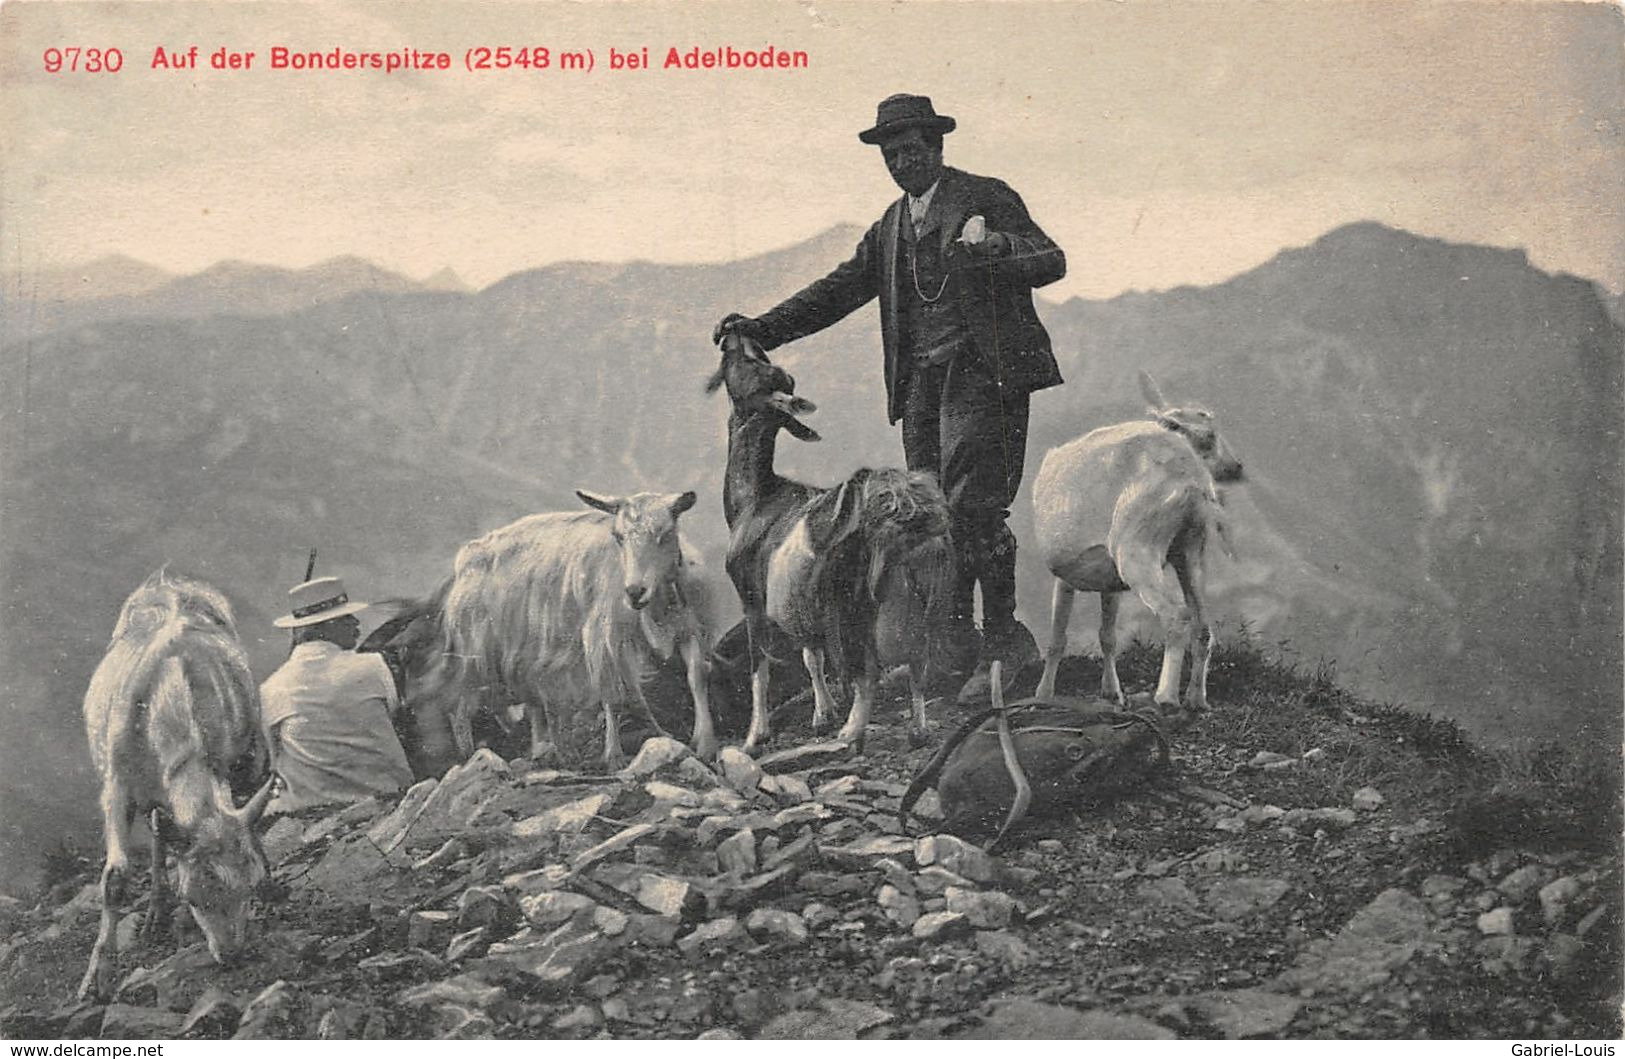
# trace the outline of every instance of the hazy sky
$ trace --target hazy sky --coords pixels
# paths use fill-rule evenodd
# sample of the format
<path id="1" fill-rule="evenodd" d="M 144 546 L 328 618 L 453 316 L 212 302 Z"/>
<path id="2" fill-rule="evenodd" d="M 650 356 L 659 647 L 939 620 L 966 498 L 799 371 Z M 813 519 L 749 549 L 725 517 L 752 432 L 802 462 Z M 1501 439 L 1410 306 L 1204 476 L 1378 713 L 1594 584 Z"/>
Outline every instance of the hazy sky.
<path id="1" fill-rule="evenodd" d="M 1536 264 L 1620 286 L 1625 279 L 1625 40 L 1616 6 L 1543 4 L 1124 2 L 850 4 L 846 2 L 705 3 L 168 4 L 4 3 L 0 16 L 0 267 L 34 269 L 122 253 L 180 272 L 229 258 L 296 266 L 353 253 L 419 278 L 447 265 L 475 284 L 561 259 L 700 261 L 736 258 L 793 243 L 841 222 L 869 224 L 895 194 L 875 149 L 856 140 L 880 98 L 899 89 L 927 93 L 961 124 L 947 142 L 949 164 L 1004 178 L 1022 193 L 1037 221 L 1068 251 L 1070 275 L 1049 294 L 1096 296 L 1220 280 L 1344 222 L 1369 218 L 1446 239 L 1525 247 Z M 264 68 L 274 44 L 297 50 L 448 51 L 451 71 L 282 73 Z M 666 47 L 768 46 L 808 51 L 811 69 L 791 72 L 659 70 Z M 556 60 L 548 71 L 467 72 L 462 56 L 476 45 L 548 46 Z M 118 74 L 46 74 L 47 46 L 120 47 L 125 65 Z M 199 71 L 150 69 L 153 50 L 199 45 Z M 249 73 L 209 70 L 206 56 L 218 46 L 259 53 Z M 609 72 L 609 50 L 650 47 L 656 70 Z M 559 50 L 593 50 L 591 74 L 558 70 Z"/>

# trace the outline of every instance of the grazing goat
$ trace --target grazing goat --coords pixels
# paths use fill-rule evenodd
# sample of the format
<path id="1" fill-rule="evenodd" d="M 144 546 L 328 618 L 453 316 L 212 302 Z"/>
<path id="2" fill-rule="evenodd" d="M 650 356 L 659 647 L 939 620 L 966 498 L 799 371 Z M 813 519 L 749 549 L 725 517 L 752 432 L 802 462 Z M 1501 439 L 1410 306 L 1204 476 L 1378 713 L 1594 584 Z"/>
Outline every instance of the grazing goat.
<path id="1" fill-rule="evenodd" d="M 605 721 L 604 759 L 611 770 L 625 765 L 619 738 L 619 708 L 635 701 L 650 716 L 641 687 L 652 659 L 682 655 L 694 704 L 693 749 L 702 756 L 714 756 L 717 746 L 708 697 L 708 631 L 704 620 L 706 584 L 686 558 L 677 530 L 677 518 L 695 504 L 695 494 L 638 494 L 622 499 L 577 492 L 593 511 L 531 515 L 463 546 L 456 555 L 453 577 L 433 599 L 408 616 L 406 636 L 440 641 L 430 661 L 412 663 L 425 677 L 407 696 L 419 735 L 431 753 L 442 753 L 448 727 L 458 756 L 465 757 L 473 750 L 473 717 L 482 710 L 499 719 L 510 702 L 524 702 L 531 724 L 531 756 L 541 758 L 560 746 L 555 725 L 579 720 L 586 709 L 602 707 Z"/>
<path id="2" fill-rule="evenodd" d="M 1192 710 L 1206 709 L 1206 679 L 1213 635 L 1205 599 L 1205 549 L 1210 536 L 1225 534 L 1218 484 L 1242 480 L 1242 466 L 1218 437 L 1212 413 L 1196 407 L 1170 407 L 1153 379 L 1142 371 L 1139 384 L 1150 406 L 1150 419 L 1099 428 L 1046 454 L 1034 484 L 1035 532 L 1041 553 L 1055 577 L 1051 640 L 1036 697 L 1052 697 L 1076 590 L 1100 593 L 1101 609 L 1099 641 L 1103 657 L 1101 696 L 1123 702 L 1116 666 L 1116 619 L 1122 591 L 1133 591 L 1163 623 L 1164 657 L 1155 697 L 1158 703 L 1177 705 L 1186 641 L 1190 641 L 1192 672 L 1184 703 Z"/>
<path id="3" fill-rule="evenodd" d="M 781 429 L 802 440 L 818 440 L 818 434 L 796 417 L 816 409 L 812 403 L 794 396 L 794 379 L 747 338 L 730 334 L 722 339 L 722 363 L 706 385 L 708 393 L 725 384 L 732 405 L 723 510 L 731 532 L 726 567 L 742 602 L 753 657 L 752 717 L 744 749 L 755 750 L 772 735 L 767 706 L 770 660 L 765 651 L 773 623 L 800 647 L 814 690 L 814 730 L 823 730 L 832 723 L 833 707 L 824 665 L 827 654 L 839 681 L 853 687 L 853 706 L 839 736 L 861 747 L 883 666 L 909 666 L 912 707 L 911 737 L 918 745 L 927 738 L 923 683 L 931 632 L 946 600 L 952 565 L 947 503 L 933 476 L 892 469 L 860 469 L 835 489 L 818 488 L 780 477 L 773 468 L 777 434 Z"/>
<path id="4" fill-rule="evenodd" d="M 147 813 L 152 833 L 151 894 L 141 934 L 154 938 L 167 917 L 166 842 L 180 840 L 179 891 L 202 930 L 212 958 L 224 964 L 245 944 L 250 897 L 269 870 L 252 828 L 273 792 L 271 779 L 240 809 L 236 807 L 229 777 L 245 765 L 258 777 L 269 763 L 260 729 L 258 695 L 227 599 L 209 585 L 158 570 L 124 602 L 106 654 L 94 672 L 82 706 L 92 760 L 99 776 L 107 857 L 101 877 L 102 912 L 100 928 L 78 995 L 106 997 L 113 981 L 116 919 L 125 894 L 130 829 L 136 812 Z"/>

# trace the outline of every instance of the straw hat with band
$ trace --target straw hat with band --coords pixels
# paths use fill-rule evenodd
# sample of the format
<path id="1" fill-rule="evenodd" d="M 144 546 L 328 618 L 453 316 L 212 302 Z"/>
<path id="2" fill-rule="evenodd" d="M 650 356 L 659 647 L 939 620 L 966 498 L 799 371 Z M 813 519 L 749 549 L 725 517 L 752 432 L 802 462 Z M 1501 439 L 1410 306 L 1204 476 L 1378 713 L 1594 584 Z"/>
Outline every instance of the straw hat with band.
<path id="1" fill-rule="evenodd" d="M 280 628 L 295 628 L 313 625 L 356 613 L 367 608 L 369 603 L 350 600 L 341 579 L 336 577 L 321 577 L 299 584 L 289 591 L 290 614 L 273 619 L 273 625 Z"/>

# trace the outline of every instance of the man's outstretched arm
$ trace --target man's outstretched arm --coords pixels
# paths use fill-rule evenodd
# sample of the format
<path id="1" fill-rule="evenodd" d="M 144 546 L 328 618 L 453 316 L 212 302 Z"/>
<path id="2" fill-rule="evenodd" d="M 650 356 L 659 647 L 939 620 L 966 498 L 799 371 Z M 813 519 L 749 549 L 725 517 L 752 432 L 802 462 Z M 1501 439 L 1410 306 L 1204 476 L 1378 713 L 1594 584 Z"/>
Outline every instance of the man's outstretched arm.
<path id="1" fill-rule="evenodd" d="M 769 350 L 829 327 L 877 296 L 879 221 L 860 240 L 852 257 L 756 319 L 732 313 L 716 326 L 712 339 L 719 341 L 723 333 L 734 331 L 747 335 Z"/>

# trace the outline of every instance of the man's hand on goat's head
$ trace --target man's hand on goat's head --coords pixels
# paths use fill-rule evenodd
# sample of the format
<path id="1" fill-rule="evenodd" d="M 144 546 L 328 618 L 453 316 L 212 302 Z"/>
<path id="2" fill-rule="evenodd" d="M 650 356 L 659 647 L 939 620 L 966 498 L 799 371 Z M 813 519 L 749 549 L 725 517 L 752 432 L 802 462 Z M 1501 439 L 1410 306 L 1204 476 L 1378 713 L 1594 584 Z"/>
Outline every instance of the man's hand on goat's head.
<path id="1" fill-rule="evenodd" d="M 729 313 L 714 328 L 712 338 L 714 345 L 719 345 L 724 337 L 729 334 L 737 334 L 761 342 L 761 331 L 759 322 L 755 319 L 739 313 Z"/>

